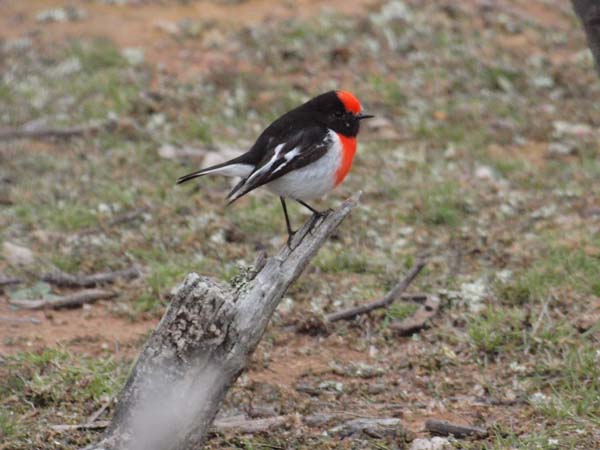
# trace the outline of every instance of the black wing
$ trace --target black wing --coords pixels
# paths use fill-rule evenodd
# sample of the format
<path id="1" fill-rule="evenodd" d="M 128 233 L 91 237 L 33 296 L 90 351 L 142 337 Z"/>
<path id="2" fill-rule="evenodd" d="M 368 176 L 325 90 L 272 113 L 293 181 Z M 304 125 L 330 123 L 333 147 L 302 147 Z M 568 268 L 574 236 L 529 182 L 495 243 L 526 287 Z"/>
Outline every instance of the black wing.
<path id="1" fill-rule="evenodd" d="M 239 183 L 228 195 L 229 203 L 231 203 L 252 190 L 276 179 L 292 171 L 303 167 L 319 159 L 325 154 L 332 143 L 326 128 L 316 126 L 298 132 L 285 141 L 278 141 L 269 138 L 269 145 L 260 161 L 250 175 Z"/>

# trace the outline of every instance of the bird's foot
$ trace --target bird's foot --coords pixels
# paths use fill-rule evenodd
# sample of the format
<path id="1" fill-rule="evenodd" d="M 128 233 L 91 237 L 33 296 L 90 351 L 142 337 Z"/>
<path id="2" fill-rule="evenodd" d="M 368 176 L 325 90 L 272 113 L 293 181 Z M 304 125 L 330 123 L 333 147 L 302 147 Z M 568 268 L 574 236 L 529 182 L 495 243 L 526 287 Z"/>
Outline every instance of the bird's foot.
<path id="1" fill-rule="evenodd" d="M 313 235 L 313 231 L 315 227 L 320 220 L 328 215 L 334 211 L 330 208 L 324 211 L 318 211 L 314 212 L 311 218 L 311 220 L 308 231 L 312 235 Z"/>

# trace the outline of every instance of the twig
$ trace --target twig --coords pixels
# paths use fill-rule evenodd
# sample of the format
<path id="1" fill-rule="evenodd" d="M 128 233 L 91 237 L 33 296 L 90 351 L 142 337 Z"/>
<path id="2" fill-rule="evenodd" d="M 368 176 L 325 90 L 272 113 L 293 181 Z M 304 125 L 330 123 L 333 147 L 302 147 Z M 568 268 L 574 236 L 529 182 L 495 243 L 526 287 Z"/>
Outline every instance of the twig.
<path id="1" fill-rule="evenodd" d="M 42 321 L 34 317 L 20 317 L 22 318 L 16 317 L 0 317 L 0 321 L 5 322 L 19 323 L 23 323 L 40 324 Z"/>
<path id="2" fill-rule="evenodd" d="M 114 226 L 124 224 L 135 220 L 139 218 L 148 211 L 148 207 L 142 207 L 122 214 L 115 217 L 106 224 L 109 226 Z"/>
<path id="3" fill-rule="evenodd" d="M 434 317 L 438 313 L 440 305 L 440 298 L 431 294 L 427 299 L 424 304 L 420 306 L 418 310 L 412 315 L 399 322 L 392 323 L 389 327 L 399 335 L 406 335 L 411 334 L 425 327 L 430 319 Z"/>
<path id="4" fill-rule="evenodd" d="M 246 433 L 250 434 L 263 432 L 284 425 L 289 420 L 291 416 L 284 415 L 270 418 L 248 419 L 242 416 L 236 416 L 229 418 L 218 419 L 213 422 L 213 432 L 225 432 L 234 430 L 239 433 Z"/>
<path id="5" fill-rule="evenodd" d="M 76 293 L 52 299 L 26 300 L 11 300 L 10 304 L 26 309 L 34 310 L 48 308 L 58 309 L 57 308 L 81 306 L 83 304 L 88 303 L 92 303 L 99 300 L 113 298 L 117 296 L 117 292 L 98 289 L 88 289 Z"/>
<path id="6" fill-rule="evenodd" d="M 90 135 L 98 132 L 104 130 L 131 134 L 132 132 L 145 138 L 157 142 L 156 138 L 150 133 L 130 118 L 122 118 L 117 120 L 111 119 L 101 122 L 97 122 L 89 124 L 63 128 L 41 127 L 0 128 L 0 140 L 21 139 L 44 139 L 49 138 L 68 139 L 74 137 Z"/>
<path id="7" fill-rule="evenodd" d="M 348 320 L 360 315 L 368 313 L 376 309 L 387 307 L 408 288 L 411 283 L 425 266 L 426 264 L 426 259 L 419 259 L 417 262 L 405 277 L 398 283 L 381 299 L 367 304 L 330 314 L 325 317 L 327 322 L 333 322 L 341 320 Z"/>
<path id="8" fill-rule="evenodd" d="M 280 416 L 271 418 L 253 419 L 247 419 L 242 416 L 234 416 L 234 417 L 215 420 L 212 427 L 212 432 L 223 433 L 230 431 L 249 434 L 259 433 L 273 429 L 282 426 L 289 420 L 291 416 Z M 62 424 L 49 426 L 51 429 L 57 432 L 61 432 L 78 430 L 99 429 L 103 429 L 108 427 L 111 422 L 105 420 L 75 424 Z"/>
<path id="9" fill-rule="evenodd" d="M 85 236 L 96 233 L 103 232 L 108 232 L 107 227 L 113 227 L 126 224 L 130 222 L 134 221 L 142 217 L 149 209 L 148 207 L 142 207 L 116 216 L 104 224 L 105 223 L 100 223 L 100 225 L 88 227 L 81 230 L 78 233 L 79 236 Z"/>
<path id="10" fill-rule="evenodd" d="M 457 438 L 471 437 L 486 438 L 489 434 L 488 429 L 473 426 L 453 424 L 446 421 L 432 419 L 425 422 L 425 429 L 431 433 L 443 436 L 453 435 Z"/>
<path id="11" fill-rule="evenodd" d="M 118 279 L 130 279 L 137 278 L 140 274 L 138 268 L 134 267 L 124 269 L 115 271 L 103 272 L 88 275 L 80 274 L 74 275 L 58 270 L 51 272 L 42 275 L 41 280 L 57 286 L 68 287 L 92 287 L 97 285 L 114 283 Z"/>
<path id="12" fill-rule="evenodd" d="M 30 129 L 26 128 L 0 128 L 0 140 L 19 139 L 28 138 L 33 139 L 56 138 L 65 139 L 94 133 L 105 127 L 107 124 L 90 124 L 92 125 L 87 125 L 62 128 L 49 128 L 51 127 Z"/>
<path id="13" fill-rule="evenodd" d="M 86 423 L 90 424 L 96 422 L 98 418 L 99 418 L 112 402 L 112 398 L 111 398 L 107 400 L 106 400 L 98 410 L 91 414 Z"/>
<path id="14" fill-rule="evenodd" d="M 60 432 L 80 430 L 101 429 L 107 428 L 110 423 L 109 421 L 98 421 L 92 423 L 70 424 L 51 425 L 50 427 L 53 431 Z"/>
<path id="15" fill-rule="evenodd" d="M 0 276 L 0 287 L 19 284 L 23 281 L 17 278 L 13 278 Z"/>

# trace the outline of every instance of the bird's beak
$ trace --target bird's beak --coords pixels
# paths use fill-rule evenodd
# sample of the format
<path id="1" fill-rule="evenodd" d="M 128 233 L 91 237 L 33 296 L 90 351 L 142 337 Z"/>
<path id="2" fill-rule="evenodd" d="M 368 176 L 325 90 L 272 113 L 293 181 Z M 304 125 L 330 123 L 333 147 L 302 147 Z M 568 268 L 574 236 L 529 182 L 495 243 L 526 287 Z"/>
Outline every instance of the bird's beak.
<path id="1" fill-rule="evenodd" d="M 367 119 L 375 117 L 374 115 L 359 113 L 357 116 L 358 119 L 360 120 Z"/>

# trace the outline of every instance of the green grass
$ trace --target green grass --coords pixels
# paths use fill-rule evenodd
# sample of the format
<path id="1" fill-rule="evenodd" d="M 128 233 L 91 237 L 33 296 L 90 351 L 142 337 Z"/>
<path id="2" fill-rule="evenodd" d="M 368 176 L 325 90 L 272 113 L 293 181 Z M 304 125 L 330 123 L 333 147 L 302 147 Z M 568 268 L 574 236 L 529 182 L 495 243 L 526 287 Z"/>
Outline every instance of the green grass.
<path id="1" fill-rule="evenodd" d="M 45 430 L 51 424 L 71 423 L 78 415 L 87 416 L 99 408 L 102 403 L 116 394 L 124 380 L 125 370 L 113 358 L 96 358 L 76 356 L 63 349 L 58 348 L 35 352 L 23 352 L 7 358 L 0 368 L 0 435 L 7 448 L 22 449 L 28 448 L 28 442 L 33 430 Z"/>
<path id="2" fill-rule="evenodd" d="M 471 342 L 477 350 L 490 356 L 494 356 L 499 354 L 517 350 L 523 345 L 524 326 L 523 322 L 524 318 L 524 312 L 518 309 L 497 309 L 490 307 L 484 311 L 481 315 L 473 318 L 468 325 L 467 332 Z"/>
<path id="3" fill-rule="evenodd" d="M 415 218 L 429 225 L 455 227 L 460 225 L 464 219 L 466 212 L 466 205 L 464 197 L 459 187 L 455 182 L 447 181 L 439 184 L 435 184 L 430 187 L 423 190 L 419 195 L 419 200 L 418 211 Z"/>
<path id="4" fill-rule="evenodd" d="M 92 41 L 83 41 L 79 40 L 72 43 L 71 47 L 68 49 L 67 56 L 74 56 L 78 58 L 81 63 L 83 70 L 91 74 L 105 69 L 122 67 L 127 63 L 116 45 L 109 39 L 99 38 Z"/>
<path id="5" fill-rule="evenodd" d="M 595 275 L 600 272 L 600 257 L 587 255 L 582 249 L 570 249 L 558 246 L 548 248 L 541 257 L 536 259 L 533 265 L 521 273 L 513 280 L 504 284 L 500 282 L 497 286 L 497 291 L 501 300 L 507 304 L 524 305 L 533 302 L 540 302 L 553 292 L 557 293 L 564 289 L 571 289 L 578 293 L 591 295 L 600 296 L 600 283 Z M 545 238 L 552 242 L 553 238 Z"/>
<path id="6" fill-rule="evenodd" d="M 370 266 L 369 261 L 366 256 L 354 254 L 354 253 L 337 250 L 332 250 L 324 249 L 324 251 L 320 252 L 313 264 L 322 271 L 326 273 L 366 273 L 370 271 Z"/>

